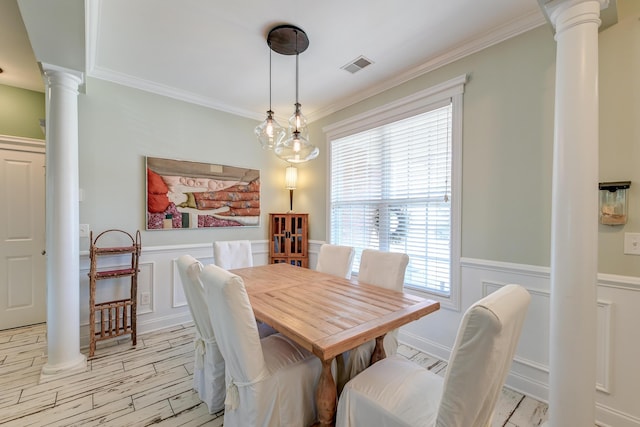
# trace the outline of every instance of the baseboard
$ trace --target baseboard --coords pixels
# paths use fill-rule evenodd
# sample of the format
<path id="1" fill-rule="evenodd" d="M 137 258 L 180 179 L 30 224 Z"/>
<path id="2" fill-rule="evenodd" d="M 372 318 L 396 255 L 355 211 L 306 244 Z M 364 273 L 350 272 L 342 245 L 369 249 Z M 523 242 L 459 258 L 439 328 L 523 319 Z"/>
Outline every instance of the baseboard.
<path id="1" fill-rule="evenodd" d="M 400 329 L 398 337 L 398 341 L 403 344 L 405 344 L 418 350 L 442 360 L 448 360 L 451 352 L 451 348 L 442 345 L 438 343 Z"/>
<path id="2" fill-rule="evenodd" d="M 597 426 L 602 427 L 640 427 L 640 418 L 634 416 L 615 409 L 602 404 L 596 404 L 596 412 Z"/>
<path id="3" fill-rule="evenodd" d="M 148 319 L 139 319 L 137 325 L 137 335 L 139 336 L 143 334 L 173 327 L 183 324 L 193 322 L 192 316 L 186 308 L 183 312 L 160 317 L 155 317 Z M 84 324 L 81 328 L 81 336 L 80 343 L 81 349 L 88 349 L 89 345 L 89 326 Z M 114 337 L 113 339 L 120 339 L 127 336 Z"/>

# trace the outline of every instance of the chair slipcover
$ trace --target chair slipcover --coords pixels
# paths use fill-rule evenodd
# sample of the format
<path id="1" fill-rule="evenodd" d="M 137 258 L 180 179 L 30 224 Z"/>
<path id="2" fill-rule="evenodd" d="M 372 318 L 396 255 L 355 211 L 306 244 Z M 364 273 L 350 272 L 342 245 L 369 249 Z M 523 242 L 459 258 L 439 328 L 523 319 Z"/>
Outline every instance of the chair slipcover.
<path id="1" fill-rule="evenodd" d="M 339 401 L 336 427 L 375 426 L 383 427 L 399 426 L 408 427 L 490 427 L 494 409 L 513 359 L 531 295 L 522 287 L 517 285 L 507 285 L 472 305 L 466 312 L 461 322 L 444 379 L 399 355 L 379 361 L 352 380 L 345 386 Z"/>
<path id="2" fill-rule="evenodd" d="M 226 270 L 249 267 L 253 267 L 253 258 L 251 244 L 250 240 L 237 240 L 233 241 L 216 241 L 213 243 L 214 255 L 214 264 Z M 257 321 L 260 336 L 263 337 L 278 332 L 270 326 L 262 322 Z"/>
<path id="3" fill-rule="evenodd" d="M 349 279 L 351 277 L 351 273 L 355 251 L 354 247 L 326 244 L 321 245 L 316 266 L 316 270 L 322 272 Z"/>
<path id="4" fill-rule="evenodd" d="M 251 245 L 250 241 L 246 240 L 239 240 L 235 241 L 216 241 L 213 243 L 214 257 L 214 263 L 220 267 L 227 270 L 239 268 L 252 267 L 253 265 L 253 259 Z"/>
<path id="5" fill-rule="evenodd" d="M 183 255 L 178 259 L 177 264 L 190 311 L 194 320 L 196 333 L 195 342 L 195 355 L 193 377 L 193 387 L 197 392 L 200 398 L 207 405 L 210 414 L 224 409 L 225 389 L 225 363 L 217 344 L 214 332 L 209 316 L 209 310 L 205 298 L 204 289 L 200 277 L 203 267 L 201 263 L 190 255 Z"/>
<path id="6" fill-rule="evenodd" d="M 214 265 L 205 266 L 201 278 L 205 288 L 206 299 L 211 309 L 210 316 L 220 349 L 226 363 L 227 397 L 225 401 L 224 427 L 268 426 L 281 427 L 311 425 L 316 419 L 315 390 L 321 371 L 321 364 L 318 358 L 279 333 L 260 339 L 249 300 L 242 279 Z"/>
<path id="7" fill-rule="evenodd" d="M 358 281 L 385 288 L 399 291 L 403 291 L 405 272 L 410 258 L 405 254 L 365 249 L 362 253 L 358 276 Z M 372 353 L 375 347 L 375 340 L 371 340 L 348 352 L 348 356 L 344 374 L 340 376 L 340 386 L 369 366 Z M 383 342 L 386 355 L 391 356 L 397 352 L 398 342 L 398 329 L 394 329 L 386 334 Z"/>
<path id="8" fill-rule="evenodd" d="M 209 315 L 209 308 L 206 302 L 204 290 L 200 277 L 203 267 L 201 263 L 190 255 L 183 255 L 178 259 L 177 264 L 190 311 L 195 324 L 195 347 L 193 379 L 193 389 L 197 391 L 200 398 L 207 406 L 211 414 L 224 409 L 224 400 L 226 395 L 225 378 L 225 364 L 217 343 Z M 258 327 L 260 337 L 265 337 L 276 332 L 272 327 L 261 323 Z"/>

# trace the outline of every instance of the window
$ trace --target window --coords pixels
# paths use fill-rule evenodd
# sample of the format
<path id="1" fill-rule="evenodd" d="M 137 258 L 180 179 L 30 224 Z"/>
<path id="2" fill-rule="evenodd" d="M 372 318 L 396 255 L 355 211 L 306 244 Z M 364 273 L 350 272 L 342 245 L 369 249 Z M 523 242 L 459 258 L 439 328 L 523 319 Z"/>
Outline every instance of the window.
<path id="1" fill-rule="evenodd" d="M 357 248 L 354 270 L 358 270 L 360 254 L 366 248 L 407 253 L 410 258 L 405 277 L 405 286 L 449 298 L 458 292 L 452 292 L 452 274 L 458 262 L 459 210 L 459 163 L 462 92 L 465 76 L 351 120 L 326 128 L 329 140 L 329 224 L 330 242 Z"/>

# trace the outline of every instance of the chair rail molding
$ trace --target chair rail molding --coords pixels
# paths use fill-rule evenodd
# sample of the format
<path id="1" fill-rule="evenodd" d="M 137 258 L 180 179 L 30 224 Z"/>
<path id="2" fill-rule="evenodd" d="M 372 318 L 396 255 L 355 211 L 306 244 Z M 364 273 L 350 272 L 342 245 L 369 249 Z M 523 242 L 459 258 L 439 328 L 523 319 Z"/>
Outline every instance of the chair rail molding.
<path id="1" fill-rule="evenodd" d="M 546 267 L 471 258 L 461 258 L 462 308 L 460 312 L 443 307 L 437 315 L 425 318 L 401 328 L 399 339 L 403 343 L 448 361 L 455 330 L 460 321 L 462 313 L 472 303 L 498 288 L 510 283 L 520 284 L 530 292 L 532 299 L 517 352 L 506 385 L 515 390 L 542 401 L 548 401 L 549 381 L 550 276 L 550 268 Z M 640 342 L 629 338 L 636 336 L 640 315 L 636 308 L 640 302 L 640 277 L 605 274 L 598 274 L 596 321 L 597 364 L 596 369 L 596 402 L 597 426 L 640 427 L 640 408 L 630 400 L 630 396 L 637 396 L 637 385 L 640 380 L 640 373 L 636 374 L 634 355 L 640 354 Z"/>
<path id="2" fill-rule="evenodd" d="M 640 381 L 640 373 L 636 373 L 634 355 L 640 354 L 640 342 L 629 338 L 637 335 L 637 326 L 640 322 L 640 278 L 599 273 L 597 289 L 597 358 L 596 409 L 598 426 L 640 427 L 640 409 L 628 396 L 637 396 L 637 385 Z M 483 296 L 506 284 L 515 283 L 522 285 L 531 293 L 532 300 L 514 362 L 506 383 L 508 387 L 545 402 L 548 395 L 548 350 L 550 283 L 550 269 L 546 267 L 471 258 L 463 258 L 460 263 L 462 284 L 461 305 L 463 310 Z M 175 262 L 182 254 L 190 254 L 206 264 L 213 261 L 213 243 L 165 246 L 143 246 L 140 262 L 139 293 L 149 292 L 149 304 L 140 305 L 138 322 L 139 334 L 192 321 L 182 289 Z M 401 342 L 447 361 L 462 312 L 444 307 L 435 315 L 426 317 L 401 328 L 399 338 Z M 88 344 L 88 287 L 89 255 L 87 251 L 80 254 L 81 335 L 83 346 Z M 268 264 L 268 240 L 252 240 L 252 248 L 255 265 Z M 309 266 L 315 269 L 319 248 L 325 241 L 311 240 L 309 244 Z M 115 257 L 114 266 L 127 264 L 128 260 Z"/>

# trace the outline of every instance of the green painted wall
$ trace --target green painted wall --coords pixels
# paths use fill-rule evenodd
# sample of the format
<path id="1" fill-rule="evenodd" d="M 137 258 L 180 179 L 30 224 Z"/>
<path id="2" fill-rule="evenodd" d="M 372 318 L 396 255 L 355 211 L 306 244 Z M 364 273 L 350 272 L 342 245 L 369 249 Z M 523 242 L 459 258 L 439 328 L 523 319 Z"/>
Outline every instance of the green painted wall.
<path id="1" fill-rule="evenodd" d="M 463 137 L 462 256 L 467 257 L 544 266 L 549 265 L 550 255 L 551 170 L 552 162 L 555 44 L 551 31 L 546 27 L 541 27 L 426 74 L 314 123 L 314 130 L 320 131 L 323 126 L 339 121 L 463 74 L 469 75 L 464 96 Z"/>
<path id="2" fill-rule="evenodd" d="M 285 168 L 289 164 L 277 158 L 272 152 L 262 150 L 253 133 L 256 121 L 100 80 L 88 79 L 86 94 L 79 95 L 79 184 L 84 198 L 80 203 L 80 223 L 88 223 L 92 230 L 99 231 L 111 228 L 131 230 L 141 229 L 144 246 L 154 246 L 211 243 L 215 240 L 242 239 L 259 240 L 268 238 L 268 212 L 286 212 L 289 208 L 289 192 L 284 187 Z M 145 231 L 145 156 L 185 160 L 259 169 L 261 173 L 261 225 L 257 227 L 238 227 L 197 230 Z M 300 190 L 296 190 L 294 205 L 297 211 L 306 213 L 309 209 L 308 199 L 302 194 L 307 181 L 312 181 L 304 166 L 300 166 Z M 87 250 L 89 239 L 81 239 L 81 249 Z M 324 209 L 324 202 L 320 199 L 314 209 Z"/>
<path id="3" fill-rule="evenodd" d="M 44 135 L 40 127 L 39 120 L 45 117 L 45 98 L 44 93 L 8 86 L 0 85 L 0 134 L 4 135 L 15 136 L 38 139 L 44 139 Z"/>
<path id="4" fill-rule="evenodd" d="M 311 140 L 321 148 L 320 156 L 315 161 L 299 165 L 299 187 L 294 193 L 294 207 L 297 212 L 310 212 L 310 238 L 317 240 L 326 240 L 327 150 L 323 127 L 466 73 L 469 77 L 464 96 L 463 148 L 462 255 L 467 257 L 548 267 L 550 260 L 551 184 L 555 71 L 555 43 L 551 29 L 545 25 L 435 70 L 310 124 Z M 288 191 L 283 188 L 285 163 L 258 147 L 253 134 L 256 121 L 102 81 L 89 79 L 86 94 L 79 95 L 80 186 L 85 197 L 80 206 L 80 221 L 91 225 L 94 230 L 116 227 L 144 230 L 144 156 L 176 158 L 258 168 L 262 175 L 263 219 L 260 227 L 198 231 L 144 232 L 145 245 L 208 243 L 213 240 L 234 238 L 267 239 L 267 212 L 280 212 L 288 210 Z M 640 10 L 632 2 L 620 1 L 619 5 L 619 23 L 600 33 L 600 181 L 632 180 L 628 225 L 614 227 L 598 225 L 600 243 L 599 272 L 640 277 L 640 258 L 622 254 L 624 232 L 640 232 L 640 151 L 638 147 L 640 107 Z M 0 86 L 0 134 L 43 138 L 37 120 L 44 115 L 44 94 Z"/>
<path id="5" fill-rule="evenodd" d="M 629 198 L 628 224 L 616 226 L 599 225 L 599 272 L 604 273 L 634 276 L 640 276 L 640 256 L 623 254 L 624 240 L 624 232 L 640 233 L 640 75 L 640 2 L 632 2 L 636 5 L 635 10 L 628 1 L 619 4 L 620 18 L 617 24 L 600 33 L 599 65 L 600 77 L 600 113 L 599 170 L 601 182 L 629 180 L 633 183 L 627 194 Z M 623 10 L 629 12 L 626 16 L 622 15 Z"/>
<path id="6" fill-rule="evenodd" d="M 340 121 L 463 74 L 470 75 L 464 93 L 462 229 L 462 256 L 481 259 L 541 266 L 550 266 L 551 197 L 556 45 L 551 28 L 545 25 L 442 67 L 324 118 L 311 125 L 313 141 L 325 140 L 321 127 Z M 600 74 L 600 158 L 599 171 L 600 181 L 631 180 L 629 218 L 625 226 L 606 226 L 595 224 L 599 232 L 599 272 L 640 277 L 640 257 L 623 254 L 624 232 L 640 232 L 640 85 L 640 1 L 618 1 L 619 22 L 599 34 Z M 318 193 L 326 192 L 326 185 Z"/>

